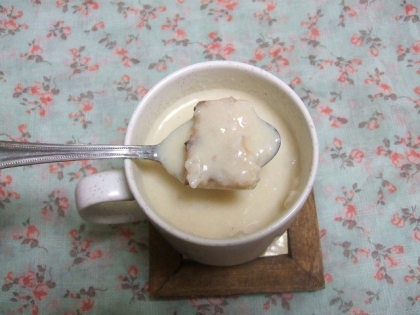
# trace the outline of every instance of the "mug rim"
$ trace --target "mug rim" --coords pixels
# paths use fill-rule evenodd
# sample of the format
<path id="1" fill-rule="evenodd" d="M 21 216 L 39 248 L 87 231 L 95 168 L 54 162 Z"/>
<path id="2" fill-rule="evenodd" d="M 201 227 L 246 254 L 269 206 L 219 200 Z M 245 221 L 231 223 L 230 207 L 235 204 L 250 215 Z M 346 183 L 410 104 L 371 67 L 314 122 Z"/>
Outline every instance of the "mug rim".
<path id="1" fill-rule="evenodd" d="M 185 241 L 200 245 L 220 247 L 221 246 L 234 246 L 248 243 L 265 238 L 278 230 L 283 226 L 289 226 L 291 222 L 298 213 L 306 201 L 312 189 L 317 171 L 319 151 L 317 134 L 314 123 L 305 105 L 298 95 L 284 82 L 274 75 L 258 67 L 245 63 L 234 61 L 206 61 L 193 64 L 182 68 L 168 75 L 155 84 L 143 98 L 137 106 L 130 119 L 125 138 L 125 145 L 130 145 L 133 137 L 134 123 L 139 120 L 139 116 L 144 108 L 144 104 L 154 97 L 154 94 L 169 82 L 185 74 L 202 69 L 233 69 L 245 71 L 250 71 L 255 75 L 263 78 L 271 82 L 290 97 L 297 106 L 309 128 L 310 135 L 313 153 L 310 172 L 308 179 L 302 192 L 295 203 L 276 220 L 264 228 L 250 234 L 234 238 L 220 239 L 216 239 L 206 238 L 187 233 L 173 226 L 162 218 L 148 205 L 143 196 L 145 194 L 140 192 L 132 175 L 133 171 L 133 162 L 127 158 L 124 162 L 124 166 L 125 172 L 130 189 L 139 204 L 149 220 L 167 233 Z"/>

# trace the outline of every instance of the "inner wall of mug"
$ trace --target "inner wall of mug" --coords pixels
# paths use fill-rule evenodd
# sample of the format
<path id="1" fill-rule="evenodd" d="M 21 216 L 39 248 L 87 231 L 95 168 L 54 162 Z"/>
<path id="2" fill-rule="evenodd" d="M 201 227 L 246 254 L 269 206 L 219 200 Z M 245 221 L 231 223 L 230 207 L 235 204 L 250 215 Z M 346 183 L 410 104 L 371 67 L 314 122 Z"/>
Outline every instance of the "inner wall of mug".
<path id="1" fill-rule="evenodd" d="M 275 223 L 280 225 L 282 218 L 290 216 L 291 212 L 297 212 L 303 201 L 299 198 L 306 188 L 312 174 L 314 152 L 316 152 L 306 118 L 295 102 L 300 102 L 300 106 L 304 106 L 287 86 L 283 84 L 279 87 L 279 81 L 272 82 L 273 77 L 260 69 L 250 66 L 227 62 L 213 62 L 200 64 L 185 68 L 159 82 L 145 97 L 135 112 L 129 125 L 125 144 L 144 144 L 148 133 L 157 117 L 176 101 L 190 94 L 205 90 L 223 88 L 243 91 L 254 95 L 277 110 L 294 134 L 299 150 L 301 166 L 300 179 L 294 203 Z M 136 182 L 136 187 L 131 187 L 136 198 L 145 209 L 146 214 L 150 210 L 146 208 L 150 204 L 142 186 L 142 174 L 136 164 L 130 161 L 126 161 L 126 165 L 132 172 L 127 172 L 127 176 Z M 147 204 L 142 204 L 141 199 L 145 200 Z M 155 214 L 151 215 L 156 218 Z"/>

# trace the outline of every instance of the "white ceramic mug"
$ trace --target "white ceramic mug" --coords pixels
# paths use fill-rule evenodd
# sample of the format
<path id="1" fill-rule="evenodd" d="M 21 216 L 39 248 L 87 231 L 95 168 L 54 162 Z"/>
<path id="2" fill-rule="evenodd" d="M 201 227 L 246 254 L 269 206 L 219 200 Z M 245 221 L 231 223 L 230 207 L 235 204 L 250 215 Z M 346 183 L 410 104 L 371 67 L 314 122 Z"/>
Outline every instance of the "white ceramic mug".
<path id="1" fill-rule="evenodd" d="M 153 87 L 142 100 L 132 115 L 125 138 L 125 145 L 144 144 L 145 138 L 157 116 L 177 100 L 187 95 L 207 89 L 224 88 L 247 91 L 266 101 L 277 109 L 288 123 L 297 140 L 301 163 L 300 183 L 298 187 L 296 196 L 290 207 L 276 220 L 266 227 L 252 234 L 228 239 L 208 239 L 188 234 L 176 228 L 161 218 L 147 202 L 141 180 L 142 173 L 132 160 L 125 160 L 124 169 L 103 172 L 83 178 L 76 187 L 76 204 L 81 217 L 90 222 L 109 224 L 132 222 L 147 218 L 176 250 L 192 259 L 205 264 L 220 266 L 240 264 L 258 258 L 276 237 L 283 234 L 288 228 L 310 194 L 318 165 L 318 143 L 314 125 L 305 105 L 289 86 L 273 75 L 259 68 L 243 63 L 227 61 L 211 61 L 191 65 L 168 76 Z"/>

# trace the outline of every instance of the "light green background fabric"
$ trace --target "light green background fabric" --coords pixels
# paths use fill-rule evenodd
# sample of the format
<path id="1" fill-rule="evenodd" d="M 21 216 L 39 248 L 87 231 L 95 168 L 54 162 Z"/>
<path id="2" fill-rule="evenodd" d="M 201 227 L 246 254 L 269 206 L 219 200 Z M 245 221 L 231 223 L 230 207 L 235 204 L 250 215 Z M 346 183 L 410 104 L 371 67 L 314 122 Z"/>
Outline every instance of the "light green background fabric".
<path id="1" fill-rule="evenodd" d="M 149 88 L 171 72 L 199 61 L 224 59 L 250 63 L 267 70 L 291 85 L 307 106 L 315 122 L 320 142 L 320 163 L 315 189 L 327 288 L 317 292 L 171 300 L 151 300 L 148 295 L 148 238 L 147 223 L 112 226 L 99 226 L 86 223 L 76 213 L 73 192 L 78 179 L 98 171 L 122 167 L 122 161 L 97 161 L 33 166 L 0 171 L 0 314 L 296 314 L 420 314 L 420 56 L 419 1 L 409 0 L 387 1 L 383 0 L 245 1 L 233 0 L 123 1 L 59 0 L 3 1 L 0 5 L 0 140 L 66 143 L 123 143 L 125 129 L 132 112 Z"/>

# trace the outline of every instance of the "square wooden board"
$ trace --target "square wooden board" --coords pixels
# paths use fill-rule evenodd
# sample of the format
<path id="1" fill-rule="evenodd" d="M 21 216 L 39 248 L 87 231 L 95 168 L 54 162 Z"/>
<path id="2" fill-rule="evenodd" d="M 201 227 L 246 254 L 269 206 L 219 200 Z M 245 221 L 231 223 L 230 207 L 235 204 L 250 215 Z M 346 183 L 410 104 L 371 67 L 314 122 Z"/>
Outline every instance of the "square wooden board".
<path id="1" fill-rule="evenodd" d="M 314 196 L 312 192 L 298 215 L 293 222 L 288 231 L 288 254 L 270 257 L 261 257 L 253 261 L 236 266 L 222 267 L 217 267 L 205 265 L 189 260 L 185 260 L 157 231 L 151 224 L 149 232 L 150 252 L 149 264 L 150 268 L 150 297 L 155 298 L 163 298 L 224 296 L 257 293 L 280 293 L 300 291 L 311 291 L 325 288 L 322 255 L 319 237 L 319 230 Z"/>

